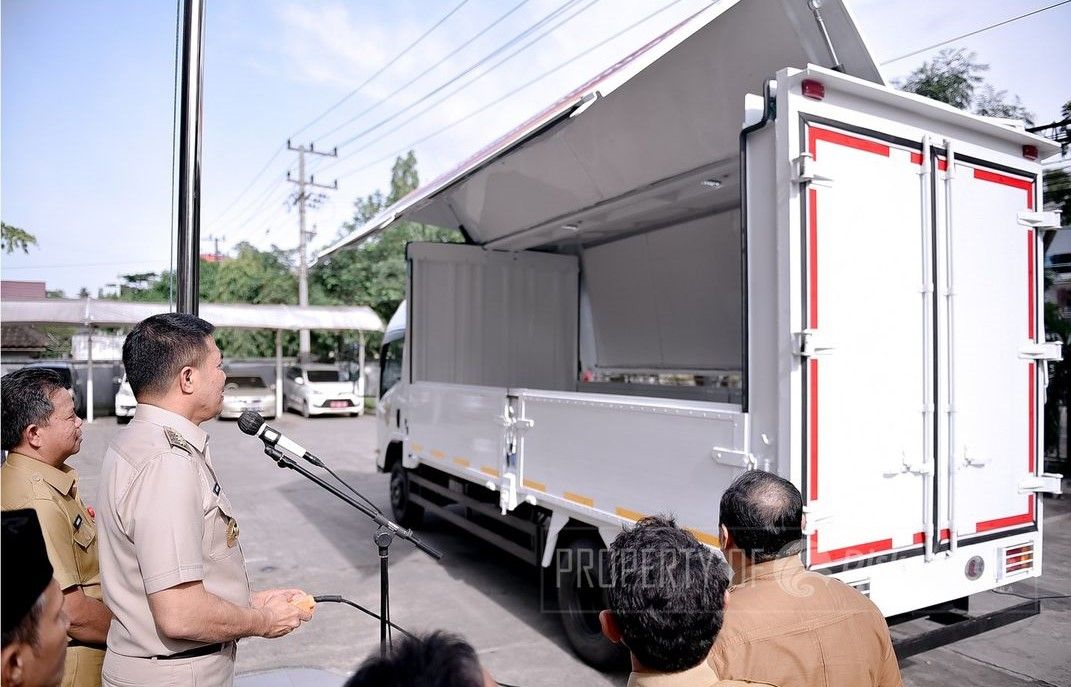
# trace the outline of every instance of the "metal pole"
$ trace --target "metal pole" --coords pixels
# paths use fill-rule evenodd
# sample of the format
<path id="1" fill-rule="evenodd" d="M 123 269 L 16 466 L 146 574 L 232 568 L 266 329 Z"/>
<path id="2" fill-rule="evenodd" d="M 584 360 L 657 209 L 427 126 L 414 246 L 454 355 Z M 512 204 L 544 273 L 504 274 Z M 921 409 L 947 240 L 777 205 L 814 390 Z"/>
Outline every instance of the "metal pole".
<path id="1" fill-rule="evenodd" d="M 86 422 L 91 424 L 94 420 L 94 386 L 93 345 L 93 334 L 94 328 L 91 324 L 88 328 L 88 346 L 87 369 L 86 406 Z"/>
<path id="2" fill-rule="evenodd" d="M 283 415 L 283 384 L 282 361 L 282 330 L 277 329 L 275 337 L 276 371 L 275 396 L 276 417 L 279 418 Z"/>
<path id="3" fill-rule="evenodd" d="M 176 311 L 197 315 L 199 302 L 200 186 L 202 125 L 204 14 L 204 0 L 183 0 L 182 70 L 178 106 L 180 110 L 179 147 L 179 175 L 177 237 L 177 290 Z"/>
<path id="4" fill-rule="evenodd" d="M 358 381 L 359 397 L 361 405 L 361 412 L 364 413 L 364 399 L 366 392 L 366 386 L 365 365 L 366 361 L 365 348 L 365 336 L 363 330 L 359 330 L 359 346 L 358 363 L 359 367 L 358 376 Z"/>
<path id="5" fill-rule="evenodd" d="M 299 223 L 300 227 L 299 248 L 299 307 L 304 308 L 308 306 L 308 268 L 306 254 L 307 250 L 306 211 L 305 153 L 303 148 L 299 152 Z M 308 362 L 311 358 L 311 338 L 309 329 L 300 329 L 299 334 L 299 359 L 303 362 Z"/>

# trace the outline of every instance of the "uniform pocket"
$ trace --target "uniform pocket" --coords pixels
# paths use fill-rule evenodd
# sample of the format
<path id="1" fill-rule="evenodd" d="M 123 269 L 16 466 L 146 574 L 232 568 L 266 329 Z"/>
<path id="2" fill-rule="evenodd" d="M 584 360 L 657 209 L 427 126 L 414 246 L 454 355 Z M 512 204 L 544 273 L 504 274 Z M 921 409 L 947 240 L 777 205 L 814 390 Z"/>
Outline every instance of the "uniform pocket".
<path id="1" fill-rule="evenodd" d="M 76 543 L 84 552 L 89 550 L 93 545 L 96 538 L 95 527 L 83 522 L 82 526 L 75 530 L 73 534 L 73 538 Z"/>
<path id="2" fill-rule="evenodd" d="M 237 524 L 231 525 L 236 522 L 230 514 L 230 503 L 222 497 L 206 516 L 207 520 L 206 527 L 211 533 L 209 552 L 209 558 L 216 561 L 224 559 L 236 554 L 240 551 L 237 540 Z"/>

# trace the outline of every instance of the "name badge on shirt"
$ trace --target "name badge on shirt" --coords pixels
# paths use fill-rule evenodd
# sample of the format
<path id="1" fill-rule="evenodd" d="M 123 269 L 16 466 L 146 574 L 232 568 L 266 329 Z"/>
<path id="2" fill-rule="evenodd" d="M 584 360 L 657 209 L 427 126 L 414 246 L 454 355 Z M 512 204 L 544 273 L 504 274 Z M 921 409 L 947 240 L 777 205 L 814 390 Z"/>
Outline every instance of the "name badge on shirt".
<path id="1" fill-rule="evenodd" d="M 81 526 L 83 522 L 83 519 L 81 515 L 77 515 L 73 522 L 73 526 L 75 530 L 78 530 Z"/>
<path id="2" fill-rule="evenodd" d="M 214 495 L 219 495 L 221 490 L 220 486 L 218 482 L 216 482 L 213 488 L 213 491 Z"/>

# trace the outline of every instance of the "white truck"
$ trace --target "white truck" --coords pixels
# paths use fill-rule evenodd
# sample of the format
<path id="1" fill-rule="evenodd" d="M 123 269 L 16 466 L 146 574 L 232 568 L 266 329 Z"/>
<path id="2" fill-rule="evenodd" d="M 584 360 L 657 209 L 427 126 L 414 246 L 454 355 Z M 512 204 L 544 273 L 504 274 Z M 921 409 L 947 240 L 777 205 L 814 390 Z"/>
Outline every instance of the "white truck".
<path id="1" fill-rule="evenodd" d="M 410 244 L 407 307 L 391 322 L 383 345 L 378 466 L 389 473 L 395 517 L 412 525 L 428 510 L 527 560 L 557 569 L 558 599 L 568 637 L 581 657 L 598 666 L 616 659 L 598 633 L 598 553 L 623 527 L 647 514 L 670 513 L 712 547 L 717 544 L 718 500 L 727 483 L 749 468 L 775 471 L 801 488 L 808 524 L 804 563 L 857 587 L 890 616 L 953 605 L 978 592 L 1041 574 L 1043 491 L 1060 491 L 1060 478 L 1041 471 L 1040 449 L 1047 362 L 1059 354 L 1043 332 L 1041 233 L 1060 222 L 1041 208 L 1041 159 L 1056 147 L 1010 123 L 990 121 L 886 86 L 843 2 L 827 1 L 817 10 L 805 0 L 725 0 L 693 16 L 333 246 L 353 244 L 401 219 L 461 228 L 467 244 Z M 1015 614 L 962 624 L 950 634 L 901 647 L 901 656 L 1009 620 Z"/>

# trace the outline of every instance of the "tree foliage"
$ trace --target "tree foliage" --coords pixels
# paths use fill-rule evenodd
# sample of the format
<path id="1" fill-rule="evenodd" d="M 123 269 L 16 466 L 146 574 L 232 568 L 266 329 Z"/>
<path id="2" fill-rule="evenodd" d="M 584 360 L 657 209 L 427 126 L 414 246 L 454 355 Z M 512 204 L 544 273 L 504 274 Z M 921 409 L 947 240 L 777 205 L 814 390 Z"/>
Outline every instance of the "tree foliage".
<path id="1" fill-rule="evenodd" d="M 0 222 L 0 250 L 7 254 L 11 254 L 20 249 L 24 253 L 29 253 L 29 246 L 37 246 L 37 240 L 34 235 L 20 228 L 4 223 Z"/>
<path id="2" fill-rule="evenodd" d="M 990 69 L 988 65 L 976 62 L 976 52 L 967 53 L 964 49 L 943 49 L 938 55 L 915 70 L 902 82 L 894 84 L 903 90 L 944 102 L 962 109 L 969 109 L 974 99 L 975 89 L 985 81 L 982 74 Z"/>

